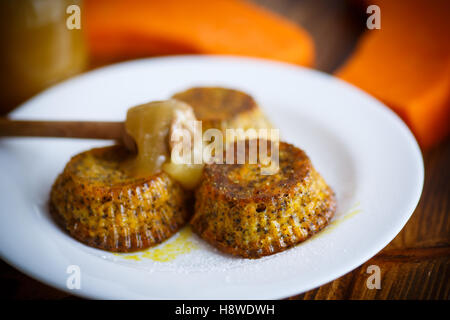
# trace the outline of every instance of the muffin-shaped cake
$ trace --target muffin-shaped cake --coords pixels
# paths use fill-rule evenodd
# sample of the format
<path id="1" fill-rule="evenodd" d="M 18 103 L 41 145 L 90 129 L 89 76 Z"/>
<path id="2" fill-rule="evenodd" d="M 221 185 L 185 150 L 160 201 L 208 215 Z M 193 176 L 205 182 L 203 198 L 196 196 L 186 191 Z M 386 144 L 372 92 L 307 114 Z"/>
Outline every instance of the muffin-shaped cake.
<path id="1" fill-rule="evenodd" d="M 68 163 L 53 185 L 50 197 L 50 210 L 55 219 L 75 238 L 88 245 L 110 251 L 127 252 L 138 250 L 153 246 L 172 236 L 181 227 L 185 224 L 188 218 L 189 204 L 189 194 L 166 173 L 161 172 L 147 178 L 133 178 L 126 170 L 124 164 L 133 156 L 122 146 L 112 146 L 94 149 L 75 155 Z"/>
<path id="2" fill-rule="evenodd" d="M 263 113 L 254 99 L 249 95 L 241 91 L 219 87 L 194 87 L 182 92 L 174 94 L 172 98 L 182 101 L 190 105 L 193 109 L 197 120 L 202 121 L 203 132 L 211 128 L 216 128 L 225 132 L 226 129 L 235 128 L 250 129 L 271 128 L 271 125 Z"/>
<path id="3" fill-rule="evenodd" d="M 303 241 L 326 226 L 334 214 L 336 207 L 334 193 L 315 169 L 306 154 L 301 150 L 289 144 L 279 142 L 279 170 L 275 174 L 261 175 L 261 164 L 211 164 L 205 166 L 201 183 L 196 193 L 195 213 L 191 220 L 191 227 L 199 236 L 223 252 L 248 258 L 257 258 L 282 251 Z M 248 154 L 249 144 L 247 139 L 245 147 Z"/>

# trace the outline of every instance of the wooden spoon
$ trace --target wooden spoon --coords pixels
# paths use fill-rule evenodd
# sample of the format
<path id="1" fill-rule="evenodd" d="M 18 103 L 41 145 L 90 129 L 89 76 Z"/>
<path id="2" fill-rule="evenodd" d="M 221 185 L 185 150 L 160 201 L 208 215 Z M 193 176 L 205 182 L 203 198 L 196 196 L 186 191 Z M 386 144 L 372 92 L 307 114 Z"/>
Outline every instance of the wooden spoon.
<path id="1" fill-rule="evenodd" d="M 86 121 L 39 121 L 17 120 L 13 120 L 6 118 L 0 118 L 0 137 L 52 137 L 71 138 L 98 139 L 115 140 L 124 145 L 131 151 L 136 152 L 136 145 L 134 139 L 126 133 L 124 122 L 108 122 Z"/>

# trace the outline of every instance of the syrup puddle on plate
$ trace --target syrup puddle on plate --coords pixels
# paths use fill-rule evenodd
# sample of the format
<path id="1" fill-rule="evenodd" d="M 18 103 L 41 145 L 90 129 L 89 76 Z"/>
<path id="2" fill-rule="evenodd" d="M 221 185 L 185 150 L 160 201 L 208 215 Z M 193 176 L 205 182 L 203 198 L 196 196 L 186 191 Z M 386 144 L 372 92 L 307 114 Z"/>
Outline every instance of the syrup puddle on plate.
<path id="1" fill-rule="evenodd" d="M 342 216 L 330 222 L 330 223 L 326 228 L 319 232 L 316 236 L 320 236 L 324 234 L 327 234 L 331 232 L 342 223 L 347 220 L 362 212 L 360 208 L 360 203 L 358 202 L 349 209 L 349 211 Z"/>
<path id="2" fill-rule="evenodd" d="M 129 254 L 117 253 L 113 255 L 119 256 L 126 260 L 142 261 L 144 259 L 149 259 L 158 262 L 167 262 L 175 260 L 179 256 L 189 253 L 194 250 L 198 248 L 196 244 L 191 240 L 192 232 L 191 228 L 188 225 L 179 231 L 174 237 L 174 240 L 166 242 L 157 246 L 158 247 L 151 248 L 141 252 Z"/>

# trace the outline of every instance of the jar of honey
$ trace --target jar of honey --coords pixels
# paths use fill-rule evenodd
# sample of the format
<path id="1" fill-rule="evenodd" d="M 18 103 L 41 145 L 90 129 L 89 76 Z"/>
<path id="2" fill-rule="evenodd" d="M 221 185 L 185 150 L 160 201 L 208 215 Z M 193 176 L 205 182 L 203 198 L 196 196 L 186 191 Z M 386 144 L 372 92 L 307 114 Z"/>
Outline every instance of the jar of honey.
<path id="1" fill-rule="evenodd" d="M 28 98 L 54 83 L 80 72 L 85 68 L 87 61 L 87 55 L 82 30 L 81 17 L 82 13 L 81 0 L 0 0 L 0 31 L 2 47 L 0 51 L 0 113 L 4 114 Z"/>

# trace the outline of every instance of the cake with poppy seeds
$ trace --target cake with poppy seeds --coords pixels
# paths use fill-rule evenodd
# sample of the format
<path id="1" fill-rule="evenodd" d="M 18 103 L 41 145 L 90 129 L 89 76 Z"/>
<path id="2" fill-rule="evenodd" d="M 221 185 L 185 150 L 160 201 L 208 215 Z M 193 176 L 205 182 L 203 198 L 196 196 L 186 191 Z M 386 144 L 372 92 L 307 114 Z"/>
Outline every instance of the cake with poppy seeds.
<path id="1" fill-rule="evenodd" d="M 50 198 L 50 210 L 56 221 L 74 237 L 87 245 L 110 251 L 123 252 L 129 252 L 147 248 L 160 243 L 174 234 L 187 222 L 189 209 L 189 194 L 175 181 L 168 174 L 161 172 L 146 178 L 136 179 L 123 169 L 122 163 L 134 156 L 121 146 L 112 146 L 93 149 L 76 155 L 69 161 L 64 170 L 57 178 L 52 188 Z"/>
<path id="2" fill-rule="evenodd" d="M 279 142 L 279 171 L 271 175 L 261 175 L 261 164 L 209 164 L 205 166 L 201 183 L 196 193 L 196 200 L 194 214 L 190 222 L 193 229 L 199 236 L 223 252 L 248 258 L 258 258 L 285 250 L 305 240 L 326 226 L 335 213 L 336 205 L 334 193 L 315 169 L 307 155 L 301 150 L 287 143 Z M 249 144 L 247 139 L 245 146 L 248 153 Z"/>
<path id="3" fill-rule="evenodd" d="M 202 121 L 203 132 L 211 128 L 222 130 L 225 134 L 225 130 L 233 128 L 251 129 L 272 128 L 271 124 L 267 119 L 254 99 L 248 94 L 238 90 L 231 89 L 220 87 L 194 87 L 182 92 L 177 93 L 172 96 L 173 99 L 182 101 L 190 105 L 193 109 L 197 120 Z"/>

